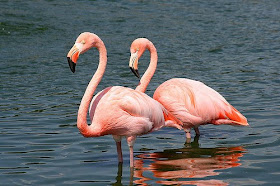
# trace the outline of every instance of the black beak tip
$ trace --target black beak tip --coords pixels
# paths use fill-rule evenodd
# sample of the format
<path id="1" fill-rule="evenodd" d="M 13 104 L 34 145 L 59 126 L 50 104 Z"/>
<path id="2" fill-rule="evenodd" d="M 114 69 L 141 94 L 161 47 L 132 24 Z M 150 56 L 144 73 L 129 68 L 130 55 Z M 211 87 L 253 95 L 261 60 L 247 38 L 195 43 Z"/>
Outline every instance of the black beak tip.
<path id="1" fill-rule="evenodd" d="M 70 68 L 73 73 L 75 72 L 75 70 L 76 64 L 69 58 L 71 57 L 67 57 L 68 63 Z"/>
<path id="2" fill-rule="evenodd" d="M 140 76 L 138 70 L 135 70 L 136 75 L 140 80 Z"/>
<path id="3" fill-rule="evenodd" d="M 134 75 L 140 79 L 140 76 L 138 70 L 133 69 L 135 68 L 130 67 L 131 71 L 135 74 Z"/>

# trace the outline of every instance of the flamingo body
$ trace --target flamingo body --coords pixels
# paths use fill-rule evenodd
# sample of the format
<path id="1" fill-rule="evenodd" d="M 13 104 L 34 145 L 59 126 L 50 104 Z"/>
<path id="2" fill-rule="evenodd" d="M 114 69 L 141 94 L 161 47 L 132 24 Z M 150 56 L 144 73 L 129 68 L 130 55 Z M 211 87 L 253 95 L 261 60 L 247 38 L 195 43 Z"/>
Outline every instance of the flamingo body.
<path id="1" fill-rule="evenodd" d="M 226 101 L 224 97 L 214 90 L 201 82 L 184 78 L 173 78 L 163 83 L 158 87 L 154 93 L 153 98 L 158 101 L 170 112 L 181 121 L 183 122 L 183 128 L 188 129 L 196 127 L 209 123 L 217 125 L 221 124 L 240 125 L 248 126 L 247 119 L 231 105 Z"/>
<path id="2" fill-rule="evenodd" d="M 150 97 L 143 93 L 133 90 L 134 89 L 118 86 L 112 86 L 114 87 L 109 87 L 100 92 L 93 98 L 89 111 L 90 116 L 92 123 L 91 127 L 94 131 L 99 133 L 101 136 L 106 135 L 127 136 L 125 137 L 133 136 L 137 136 L 145 134 L 159 129 L 165 125 L 164 115 L 165 109 L 156 101 Z"/>
<path id="3" fill-rule="evenodd" d="M 201 82 L 184 78 L 173 78 L 161 84 L 155 91 L 153 98 L 162 104 L 171 114 L 182 122 L 187 138 L 191 138 L 189 129 L 194 128 L 197 135 L 199 135 L 198 126 L 210 123 L 217 125 L 224 124 L 237 125 L 241 125 L 245 126 L 249 125 L 246 118 L 230 104 L 217 92 Z M 129 65 L 133 73 L 139 78 L 138 67 L 139 59 L 146 49 L 150 51 L 150 63 L 146 71 L 140 80 L 140 84 L 135 89 L 144 93 L 156 69 L 158 57 L 156 49 L 152 42 L 145 38 L 138 38 L 132 42 L 130 50 L 131 54 Z"/>

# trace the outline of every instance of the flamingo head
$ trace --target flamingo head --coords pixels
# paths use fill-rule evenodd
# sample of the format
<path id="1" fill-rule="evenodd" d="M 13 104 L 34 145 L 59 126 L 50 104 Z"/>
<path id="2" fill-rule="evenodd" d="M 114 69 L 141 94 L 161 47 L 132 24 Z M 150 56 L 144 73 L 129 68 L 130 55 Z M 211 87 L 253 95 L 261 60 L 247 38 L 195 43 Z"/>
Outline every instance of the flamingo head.
<path id="1" fill-rule="evenodd" d="M 80 54 L 84 53 L 93 47 L 97 47 L 98 44 L 101 40 L 98 36 L 92 33 L 88 32 L 83 32 L 85 33 L 81 33 L 76 40 L 75 44 L 74 45 L 70 50 L 67 55 L 67 57 L 69 65 L 70 68 L 73 73 L 75 72 L 75 68 Z"/>
<path id="2" fill-rule="evenodd" d="M 131 45 L 130 50 L 131 54 L 129 63 L 129 67 L 136 77 L 140 78 L 140 76 L 138 70 L 138 61 L 142 55 L 148 47 L 148 46 L 150 42 L 148 39 L 144 38 L 139 38 L 135 40 L 134 40 Z"/>

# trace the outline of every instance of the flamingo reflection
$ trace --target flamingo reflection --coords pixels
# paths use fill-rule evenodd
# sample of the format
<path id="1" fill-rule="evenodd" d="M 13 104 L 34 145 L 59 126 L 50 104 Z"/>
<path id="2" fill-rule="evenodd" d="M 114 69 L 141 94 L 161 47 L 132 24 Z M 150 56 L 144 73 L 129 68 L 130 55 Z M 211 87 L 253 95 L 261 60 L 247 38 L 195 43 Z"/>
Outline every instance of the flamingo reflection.
<path id="1" fill-rule="evenodd" d="M 155 178 L 161 178 L 162 180 L 157 181 L 157 183 L 167 185 L 175 185 L 173 184 L 182 185 L 229 185 L 226 182 L 219 180 L 212 179 L 208 180 L 198 180 L 198 178 L 203 178 L 211 176 L 216 176 L 221 173 L 216 170 L 222 170 L 240 166 L 240 159 L 246 151 L 242 146 L 232 147 L 201 148 L 199 148 L 198 137 L 196 137 L 192 143 L 186 143 L 185 147 L 178 149 L 169 149 L 162 152 L 148 153 L 144 153 L 137 156 L 138 158 L 135 162 L 135 166 L 134 177 L 140 178 L 134 181 L 135 184 L 148 185 L 146 182 L 152 179 L 144 176 L 144 172 L 152 172 Z M 191 178 L 197 178 L 188 182 L 183 178 L 193 179 Z"/>

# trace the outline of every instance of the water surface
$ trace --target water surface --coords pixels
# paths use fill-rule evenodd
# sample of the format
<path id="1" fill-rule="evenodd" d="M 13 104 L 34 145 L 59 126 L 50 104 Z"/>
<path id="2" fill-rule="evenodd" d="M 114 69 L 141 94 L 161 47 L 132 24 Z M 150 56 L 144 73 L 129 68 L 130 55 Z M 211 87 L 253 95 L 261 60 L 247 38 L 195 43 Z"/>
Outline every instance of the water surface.
<path id="1" fill-rule="evenodd" d="M 3 0 L 1 6 L 0 33 L 1 37 L 0 100 L 0 175 L 1 185 L 64 185 L 68 184 L 113 185 L 254 185 L 279 185 L 280 143 L 279 112 L 280 104 L 279 77 L 280 35 L 280 3 L 276 0 L 265 0 L 199 1 L 195 0 L 185 1 L 101 1 L 97 0 L 67 1 L 38 0 L 14 1 Z M 115 144 L 111 136 L 96 138 L 85 138 L 79 134 L 76 124 L 77 110 L 86 87 L 97 66 L 98 54 L 96 50 L 91 50 L 80 57 L 76 73 L 72 74 L 67 64 L 66 55 L 72 46 L 77 36 L 84 31 L 95 32 L 104 42 L 108 51 L 108 64 L 106 72 L 96 91 L 115 84 L 134 88 L 139 82 L 128 69 L 129 48 L 132 41 L 138 37 L 146 37 L 154 43 L 158 51 L 159 59 L 158 68 L 147 90 L 147 94 L 151 96 L 158 85 L 173 77 L 183 77 L 201 81 L 218 91 L 233 105 L 247 117 L 251 127 L 214 126 L 210 125 L 200 127 L 201 137 L 192 139 L 191 143 L 185 143 L 184 132 L 167 128 L 138 138 L 135 145 L 135 172 L 132 178 L 130 174 L 128 147 L 123 144 L 124 164 L 118 165 Z M 139 72 L 143 74 L 148 64 L 149 54 L 145 53 L 140 61 Z"/>

